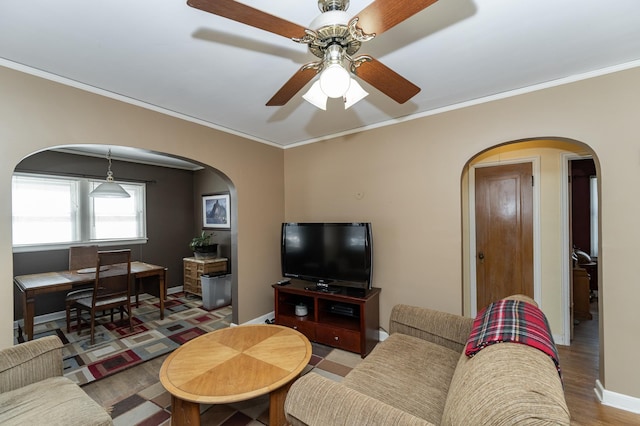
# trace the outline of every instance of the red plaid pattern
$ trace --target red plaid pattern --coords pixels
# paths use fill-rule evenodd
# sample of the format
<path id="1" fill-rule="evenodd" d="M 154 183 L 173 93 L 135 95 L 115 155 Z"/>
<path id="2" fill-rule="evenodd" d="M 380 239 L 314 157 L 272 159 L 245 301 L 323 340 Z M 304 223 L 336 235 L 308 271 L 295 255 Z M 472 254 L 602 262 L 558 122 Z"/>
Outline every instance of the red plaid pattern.
<path id="1" fill-rule="evenodd" d="M 491 304 L 477 314 L 465 350 L 465 354 L 471 357 L 488 345 L 503 342 L 521 343 L 536 348 L 551 357 L 555 364 L 559 374 L 562 378 L 557 350 L 553 340 L 547 320 L 544 314 L 538 307 L 526 302 L 515 300 L 501 300 Z"/>

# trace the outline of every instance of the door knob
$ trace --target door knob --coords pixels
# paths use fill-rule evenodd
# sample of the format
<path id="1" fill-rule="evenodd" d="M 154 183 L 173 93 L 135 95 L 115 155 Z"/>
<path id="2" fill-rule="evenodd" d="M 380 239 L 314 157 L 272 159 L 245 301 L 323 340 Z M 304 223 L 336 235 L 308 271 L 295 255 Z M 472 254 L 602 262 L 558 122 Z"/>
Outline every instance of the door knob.
<path id="1" fill-rule="evenodd" d="M 481 260 L 485 259 L 483 258 L 485 257 L 483 252 L 479 252 L 478 254 L 478 258 Z"/>

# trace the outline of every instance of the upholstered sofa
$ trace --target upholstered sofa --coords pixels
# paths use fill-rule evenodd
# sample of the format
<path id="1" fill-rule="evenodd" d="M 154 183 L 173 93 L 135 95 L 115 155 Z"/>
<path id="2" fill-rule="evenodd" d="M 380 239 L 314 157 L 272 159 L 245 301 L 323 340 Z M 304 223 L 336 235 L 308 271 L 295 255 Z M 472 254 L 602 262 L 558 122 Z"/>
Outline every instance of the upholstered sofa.
<path id="1" fill-rule="evenodd" d="M 539 425 L 570 425 L 570 415 L 565 401 L 560 371 L 552 357 L 537 348 L 522 344 L 508 342 L 486 345 L 471 357 L 464 353 L 475 319 L 406 305 L 398 305 L 393 308 L 389 327 L 390 336 L 382 342 L 339 383 L 311 372 L 294 382 L 285 401 L 286 419 L 293 425 L 494 425 L 534 424 Z M 525 296 L 514 298 L 536 304 Z"/>
<path id="2" fill-rule="evenodd" d="M 0 424 L 4 426 L 13 425 L 113 425 L 112 420 L 108 413 L 77 385 L 63 376 L 62 343 L 57 336 L 48 336 L 4 349 L 0 353 Z"/>

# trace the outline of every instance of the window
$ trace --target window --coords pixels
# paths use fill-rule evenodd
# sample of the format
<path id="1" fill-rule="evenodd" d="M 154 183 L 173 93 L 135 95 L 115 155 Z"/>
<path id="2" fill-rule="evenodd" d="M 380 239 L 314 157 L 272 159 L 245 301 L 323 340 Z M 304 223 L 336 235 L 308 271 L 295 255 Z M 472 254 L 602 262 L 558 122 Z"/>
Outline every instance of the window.
<path id="1" fill-rule="evenodd" d="M 88 179 L 15 173 L 12 180 L 13 240 L 13 247 L 32 248 L 36 246 L 60 246 L 65 247 L 73 244 L 114 242 L 120 243 L 146 239 L 145 183 L 119 183 L 130 194 L 131 198 L 115 199 L 92 198 L 87 195 L 102 181 Z"/>

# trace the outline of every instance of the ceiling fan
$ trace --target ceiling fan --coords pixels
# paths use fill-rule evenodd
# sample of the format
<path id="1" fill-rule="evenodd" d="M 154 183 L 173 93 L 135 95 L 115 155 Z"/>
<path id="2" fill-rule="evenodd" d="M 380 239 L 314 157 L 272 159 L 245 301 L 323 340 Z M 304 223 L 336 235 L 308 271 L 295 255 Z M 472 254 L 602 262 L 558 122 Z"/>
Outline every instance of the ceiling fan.
<path id="1" fill-rule="evenodd" d="M 369 55 L 352 56 L 360 49 L 362 43 L 370 40 L 433 4 L 438 0 L 375 0 L 353 18 L 346 12 L 350 0 L 318 0 L 318 7 L 322 13 L 307 28 L 233 0 L 187 0 L 189 6 L 288 38 L 298 43 L 307 44 L 310 52 L 321 59 L 302 66 L 265 105 L 270 106 L 283 106 L 319 73 L 320 78 L 303 97 L 321 109 L 326 109 L 327 97 L 344 98 L 346 109 L 368 95 L 350 75 L 354 74 L 400 104 L 404 103 L 417 94 L 421 89 Z M 349 72 L 343 65 L 348 62 Z"/>

